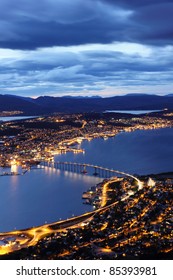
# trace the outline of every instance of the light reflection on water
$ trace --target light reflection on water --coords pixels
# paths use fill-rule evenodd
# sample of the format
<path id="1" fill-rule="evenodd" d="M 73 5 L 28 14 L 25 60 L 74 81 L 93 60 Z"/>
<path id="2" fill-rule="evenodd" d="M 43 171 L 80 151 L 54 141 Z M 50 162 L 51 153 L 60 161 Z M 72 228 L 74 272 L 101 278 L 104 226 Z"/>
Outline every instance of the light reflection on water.
<path id="1" fill-rule="evenodd" d="M 51 222 L 83 213 L 92 209 L 90 205 L 84 205 L 81 198 L 83 192 L 100 181 L 100 179 L 95 177 L 66 171 L 62 171 L 46 167 L 46 169 L 32 170 L 21 176 L 0 176 L 0 231 L 8 231 L 15 228 L 19 229 L 42 224 L 46 221 Z M 86 163 L 94 164 L 133 174 L 146 174 L 173 171 L 173 129 L 159 129 L 161 130 L 140 131 L 136 131 L 132 133 L 121 133 L 114 138 L 110 138 L 105 141 L 102 139 L 95 139 L 92 141 L 83 141 L 81 147 L 86 150 L 85 154 L 76 154 L 68 153 L 55 156 L 56 161 L 64 161 Z"/>
<path id="2" fill-rule="evenodd" d="M 81 144 L 81 148 L 85 150 L 85 154 L 75 154 L 69 153 L 55 156 L 55 161 L 66 161 L 83 163 L 83 162 L 91 164 L 98 165 L 108 168 L 117 170 L 122 171 L 133 174 L 147 174 L 164 172 L 173 171 L 173 160 L 172 162 L 173 154 L 173 128 L 166 128 L 164 129 L 150 130 L 129 132 L 125 133 L 121 133 L 112 138 L 108 138 L 105 142 L 102 138 L 92 140 L 91 142 L 85 141 Z"/>
<path id="3" fill-rule="evenodd" d="M 21 176 L 0 176 L 0 195 L 1 199 L 0 208 L 1 215 L 0 216 L 0 230 L 1 232 L 13 230 L 14 228 L 20 229 L 43 224 L 46 222 L 52 222 L 60 219 L 64 219 L 92 210 L 92 206 L 83 204 L 82 197 L 82 193 L 92 186 L 101 181 L 101 179 L 90 176 L 83 175 L 65 171 L 65 172 L 51 168 L 46 167 L 45 169 L 32 170 Z"/>

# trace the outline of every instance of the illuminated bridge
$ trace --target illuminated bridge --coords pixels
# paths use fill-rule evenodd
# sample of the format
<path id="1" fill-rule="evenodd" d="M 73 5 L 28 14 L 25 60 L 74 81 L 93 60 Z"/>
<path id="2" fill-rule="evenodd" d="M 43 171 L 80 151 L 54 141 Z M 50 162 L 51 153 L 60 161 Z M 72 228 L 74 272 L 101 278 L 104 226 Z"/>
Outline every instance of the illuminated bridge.
<path id="1" fill-rule="evenodd" d="M 95 165 L 85 163 L 67 162 L 62 162 L 58 161 L 54 162 L 47 162 L 45 161 L 41 163 L 41 166 L 53 168 L 65 171 L 73 172 L 77 173 L 88 174 L 86 173 L 92 174 L 95 176 L 97 176 L 103 178 L 108 178 L 118 175 L 116 174 L 120 174 L 122 176 L 129 177 L 137 181 L 140 188 L 142 186 L 142 182 L 136 177 L 133 175 L 120 171 L 103 167 Z"/>

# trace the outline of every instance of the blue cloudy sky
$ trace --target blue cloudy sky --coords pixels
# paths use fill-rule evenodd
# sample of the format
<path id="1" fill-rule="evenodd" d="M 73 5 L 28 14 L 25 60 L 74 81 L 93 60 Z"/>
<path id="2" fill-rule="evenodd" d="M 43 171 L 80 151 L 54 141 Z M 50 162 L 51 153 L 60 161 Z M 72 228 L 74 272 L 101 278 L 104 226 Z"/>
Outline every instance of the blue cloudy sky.
<path id="1" fill-rule="evenodd" d="M 162 95 L 173 92 L 173 1 L 160 0 L 39 0 L 0 0 L 0 94 L 11 94 L 35 97 L 41 95 L 52 95 L 56 96 L 69 95 L 85 95 L 90 96 L 94 95 L 107 96 L 120 95 L 128 93 L 153 93 Z"/>

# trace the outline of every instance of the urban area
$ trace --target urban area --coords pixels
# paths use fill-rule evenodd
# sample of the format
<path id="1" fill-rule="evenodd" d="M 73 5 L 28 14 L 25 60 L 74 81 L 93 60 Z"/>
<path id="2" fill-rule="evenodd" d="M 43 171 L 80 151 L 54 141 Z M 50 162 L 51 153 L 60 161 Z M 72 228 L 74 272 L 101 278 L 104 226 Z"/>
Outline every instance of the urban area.
<path id="1" fill-rule="evenodd" d="M 172 210 L 172 199 L 173 173 L 167 173 L 150 176 L 140 176 L 125 174 L 128 176 L 111 176 L 95 186 L 91 187 L 87 192 L 83 193 L 82 200 L 95 206 L 94 210 L 85 214 L 65 220 L 28 229 L 4 233 L 0 233 L 0 259 L 125 259 L 172 259 L 173 253 L 173 238 L 172 225 L 173 221 Z M 122 131 L 129 132 L 139 129 L 152 129 L 172 127 L 173 123 L 173 113 L 166 111 L 136 116 L 108 113 L 62 114 L 56 114 L 49 116 L 43 116 L 24 120 L 0 122 L 0 167 L 11 167 L 10 174 L 2 173 L 0 176 L 17 175 L 19 165 L 24 172 L 41 162 L 53 163 L 54 155 L 71 151 L 75 153 L 85 152 L 75 145 L 85 140 L 89 141 L 98 137 L 106 138 L 115 136 Z"/>

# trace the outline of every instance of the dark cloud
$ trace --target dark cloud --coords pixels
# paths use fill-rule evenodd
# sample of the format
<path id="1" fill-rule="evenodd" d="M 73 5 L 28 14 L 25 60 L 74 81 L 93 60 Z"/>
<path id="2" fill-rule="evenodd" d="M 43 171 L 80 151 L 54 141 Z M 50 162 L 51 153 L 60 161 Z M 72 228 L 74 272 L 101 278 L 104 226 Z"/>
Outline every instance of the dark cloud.
<path id="1" fill-rule="evenodd" d="M 1 48 L 23 49 L 34 49 L 40 47 L 80 45 L 90 43 L 110 43 L 114 41 L 141 42 L 152 44 L 171 44 L 173 39 L 172 31 L 173 19 L 172 15 L 173 9 L 173 5 L 172 1 L 147 0 L 143 1 L 136 0 L 119 0 L 115 1 L 107 0 L 89 0 L 85 1 L 81 0 L 47 0 L 37 1 L 33 0 L 27 1 L 15 0 L 15 4 L 12 0 L 1 0 L 0 5 L 0 34 L 1 32 L 0 45 Z"/>
<path id="2" fill-rule="evenodd" d="M 1 23 L 1 27 L 0 27 L 2 36 L 0 42 L 0 46 L 4 48 L 23 49 L 32 49 L 40 47 L 55 46 L 57 45 L 62 46 L 77 45 L 81 44 L 103 42 L 108 43 L 120 37 L 119 32 L 120 29 L 117 24 L 116 33 L 116 37 L 114 32 L 111 36 L 111 31 L 115 24 L 112 25 L 112 19 L 116 24 L 116 19 L 111 18 L 110 9 L 104 11 L 103 6 L 96 5 L 91 9 L 86 9 L 86 5 L 81 5 L 82 2 L 78 1 L 79 6 L 76 4 L 71 13 L 67 10 L 72 8 L 68 6 L 69 5 L 61 7 L 63 1 L 59 1 L 60 7 L 55 3 L 53 8 L 57 9 L 57 13 L 52 11 L 49 7 L 46 12 L 43 8 L 37 15 L 37 9 L 33 10 L 31 15 L 31 9 L 17 10 L 9 9 L 6 16 L 7 21 L 4 19 Z M 60 14 L 59 8 L 64 13 Z M 30 1 L 31 5 L 36 2 Z M 89 1 L 91 5 L 93 4 Z"/>
<path id="3" fill-rule="evenodd" d="M 125 7 L 129 7 L 132 8 L 132 7 L 136 9 L 136 8 L 150 5 L 155 4 L 157 5 L 159 3 L 163 3 L 163 1 L 163 0 L 145 0 L 141 1 L 137 0 L 115 0 L 117 1 L 113 0 L 101 0 L 104 1 L 106 3 L 113 4 L 111 5 L 116 5 L 117 7 L 117 5 Z M 164 1 L 165 2 L 172 2 L 170 1 Z"/>
<path id="4" fill-rule="evenodd" d="M 148 85 L 158 88 L 167 84 L 170 88 L 172 84 L 173 68 L 172 44 L 173 40 L 173 33 L 172 29 L 173 23 L 173 1 L 149 0 L 76 0 L 44 0 L 40 1 L 32 0 L 28 1 L 18 0 L 0 0 L 0 80 L 1 92 L 31 94 L 78 93 L 82 92 L 95 91 L 111 89 L 136 86 L 136 88 Z"/>

